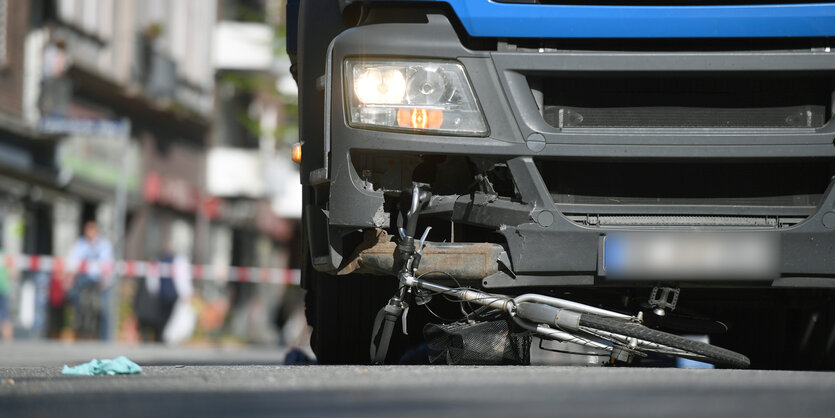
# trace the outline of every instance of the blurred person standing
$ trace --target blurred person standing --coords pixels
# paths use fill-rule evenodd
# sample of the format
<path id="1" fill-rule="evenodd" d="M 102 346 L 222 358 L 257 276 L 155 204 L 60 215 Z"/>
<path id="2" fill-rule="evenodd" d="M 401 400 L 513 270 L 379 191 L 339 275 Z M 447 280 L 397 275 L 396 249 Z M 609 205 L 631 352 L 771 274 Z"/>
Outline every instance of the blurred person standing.
<path id="1" fill-rule="evenodd" d="M 41 93 L 38 103 L 39 110 L 43 116 L 66 116 L 70 105 L 72 90 L 72 85 L 70 80 L 66 75 L 70 65 L 70 61 L 65 42 L 61 40 L 56 40 L 48 44 L 43 50 L 42 70 Z"/>
<path id="2" fill-rule="evenodd" d="M 193 288 L 191 266 L 187 257 L 181 254 L 174 255 L 170 250 L 160 257 L 155 267 L 150 270 L 144 279 L 139 282 L 134 306 L 141 337 L 143 341 L 178 343 L 190 337 L 194 327 L 194 315 L 191 306 L 191 300 L 193 293 Z"/>
<path id="3" fill-rule="evenodd" d="M 47 334 L 48 338 L 53 339 L 60 339 L 65 325 L 66 291 L 64 278 L 63 265 L 60 259 L 55 259 L 56 264 L 50 277 L 48 297 Z"/>
<path id="4" fill-rule="evenodd" d="M 95 221 L 87 221 L 84 226 L 83 235 L 76 242 L 71 251 L 69 258 L 70 265 L 76 268 L 71 269 L 78 272 L 75 276 L 70 293 L 70 299 L 74 306 L 76 332 L 82 336 L 90 338 L 95 336 L 95 330 L 99 329 L 100 337 L 104 340 L 109 340 L 109 295 L 112 287 L 109 279 L 113 261 L 113 248 L 109 240 L 99 236 L 99 229 Z"/>
<path id="5" fill-rule="evenodd" d="M 134 303 L 134 312 L 136 316 L 137 325 L 140 339 L 144 342 L 161 342 L 162 338 L 162 330 L 165 324 L 162 311 L 160 289 L 161 285 L 160 264 L 149 264 L 146 271 L 146 275 L 138 280 Z"/>
<path id="6" fill-rule="evenodd" d="M 174 257 L 166 253 L 159 257 L 156 264 L 148 270 L 144 280 L 140 280 L 134 303 L 134 308 L 137 318 L 141 340 L 148 342 L 162 342 L 163 331 L 170 317 L 178 297 L 173 278 L 175 271 L 173 264 Z"/>
<path id="7" fill-rule="evenodd" d="M 66 74 L 67 69 L 69 65 L 69 60 L 66 51 L 66 44 L 61 40 L 57 40 L 49 43 L 44 49 L 42 75 L 44 79 L 54 79 L 62 77 Z"/>

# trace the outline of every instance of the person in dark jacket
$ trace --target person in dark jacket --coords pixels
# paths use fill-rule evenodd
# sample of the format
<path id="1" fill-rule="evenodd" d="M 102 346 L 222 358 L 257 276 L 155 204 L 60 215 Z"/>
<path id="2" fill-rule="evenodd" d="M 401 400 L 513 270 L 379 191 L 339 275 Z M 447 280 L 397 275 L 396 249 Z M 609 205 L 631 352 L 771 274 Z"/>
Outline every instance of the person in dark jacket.
<path id="1" fill-rule="evenodd" d="M 138 282 L 137 290 L 134 302 L 134 309 L 140 334 L 143 341 L 154 342 L 162 342 L 164 329 L 170 317 L 177 299 L 177 293 L 173 278 L 173 256 L 166 254 L 158 258 L 158 264 L 150 268 L 147 275 Z"/>

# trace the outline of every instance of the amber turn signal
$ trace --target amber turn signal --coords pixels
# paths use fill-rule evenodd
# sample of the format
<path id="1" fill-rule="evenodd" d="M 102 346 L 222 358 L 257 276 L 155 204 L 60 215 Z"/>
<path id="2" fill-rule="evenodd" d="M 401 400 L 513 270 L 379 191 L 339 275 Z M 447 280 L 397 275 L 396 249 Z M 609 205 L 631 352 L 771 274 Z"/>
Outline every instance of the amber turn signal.
<path id="1" fill-rule="evenodd" d="M 302 157 L 302 148 L 300 143 L 297 143 L 292 146 L 291 154 L 291 158 L 293 162 L 297 163 L 301 163 Z"/>
<path id="2" fill-rule="evenodd" d="M 398 127 L 407 127 L 415 129 L 439 129 L 443 122 L 443 112 L 439 110 L 423 109 L 418 108 L 414 109 L 398 109 L 397 118 Z"/>

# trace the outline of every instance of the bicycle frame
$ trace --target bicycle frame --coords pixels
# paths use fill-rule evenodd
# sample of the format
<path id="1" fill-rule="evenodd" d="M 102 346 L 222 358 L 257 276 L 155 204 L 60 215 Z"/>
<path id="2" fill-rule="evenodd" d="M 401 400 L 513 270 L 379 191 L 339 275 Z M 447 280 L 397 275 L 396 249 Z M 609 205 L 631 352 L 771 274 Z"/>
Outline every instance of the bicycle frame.
<path id="1" fill-rule="evenodd" d="M 547 325 L 539 321 L 523 317 L 517 308 L 520 303 L 543 304 L 571 314 L 590 314 L 618 319 L 641 322 L 641 316 L 632 316 L 599 308 L 568 300 L 536 294 L 525 294 L 512 298 L 502 295 L 493 294 L 473 289 L 453 288 L 415 278 L 411 273 L 401 272 L 400 279 L 404 286 L 455 297 L 460 300 L 500 310 L 509 315 L 515 323 L 544 339 L 578 344 L 597 350 L 612 352 L 615 347 L 575 334 L 574 332 L 588 335 L 636 350 L 648 349 L 657 352 L 692 358 L 702 358 L 697 356 L 689 355 L 682 350 L 647 341 L 610 332 L 580 327 L 565 329 L 549 322 Z"/>

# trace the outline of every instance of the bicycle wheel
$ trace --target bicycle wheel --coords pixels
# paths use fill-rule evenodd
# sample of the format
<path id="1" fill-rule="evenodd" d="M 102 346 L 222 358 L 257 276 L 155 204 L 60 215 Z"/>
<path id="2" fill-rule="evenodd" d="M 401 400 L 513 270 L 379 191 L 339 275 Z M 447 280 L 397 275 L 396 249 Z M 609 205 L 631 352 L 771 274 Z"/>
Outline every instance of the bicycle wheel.
<path id="1" fill-rule="evenodd" d="M 580 327 L 609 332 L 654 343 L 683 351 L 682 357 L 688 357 L 685 353 L 689 353 L 694 357 L 699 357 L 703 361 L 718 365 L 739 368 L 746 368 L 750 366 L 750 360 L 744 355 L 705 343 L 688 339 L 683 337 L 652 329 L 637 323 L 590 314 L 582 314 L 579 323 Z M 649 349 L 648 351 L 657 351 Z"/>

